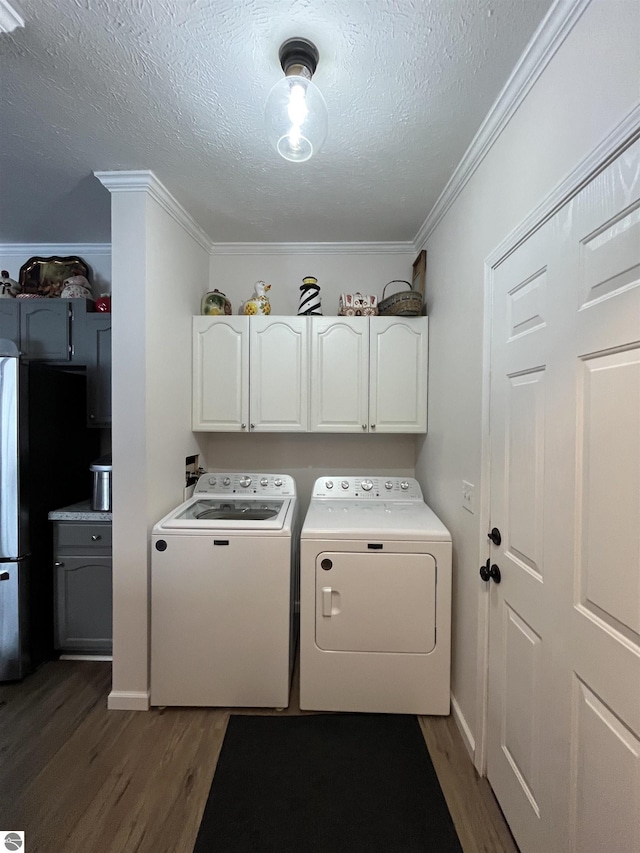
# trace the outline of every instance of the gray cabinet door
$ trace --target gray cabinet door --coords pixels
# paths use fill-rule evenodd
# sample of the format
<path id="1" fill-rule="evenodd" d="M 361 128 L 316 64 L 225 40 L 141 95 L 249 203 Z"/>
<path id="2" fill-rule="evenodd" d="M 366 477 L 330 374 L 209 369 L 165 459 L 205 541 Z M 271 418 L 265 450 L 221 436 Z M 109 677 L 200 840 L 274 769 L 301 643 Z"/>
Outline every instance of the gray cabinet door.
<path id="1" fill-rule="evenodd" d="M 11 340 L 20 348 L 20 302 L 12 298 L 2 298 L 0 301 L 0 338 Z"/>
<path id="2" fill-rule="evenodd" d="M 68 300 L 52 299 L 37 299 L 21 302 L 20 307 L 20 348 L 24 355 L 33 359 L 52 361 L 71 361 L 71 307 Z"/>
<path id="3" fill-rule="evenodd" d="M 55 614 L 55 632 L 56 648 L 61 651 L 110 654 L 112 649 L 112 563 L 110 557 L 59 557 L 56 563 L 55 592 L 56 601 Z"/>
<path id="4" fill-rule="evenodd" d="M 87 365 L 87 421 L 89 426 L 102 427 L 111 427 L 111 313 L 86 313 L 77 323 L 74 318 L 74 339 L 75 361 Z"/>

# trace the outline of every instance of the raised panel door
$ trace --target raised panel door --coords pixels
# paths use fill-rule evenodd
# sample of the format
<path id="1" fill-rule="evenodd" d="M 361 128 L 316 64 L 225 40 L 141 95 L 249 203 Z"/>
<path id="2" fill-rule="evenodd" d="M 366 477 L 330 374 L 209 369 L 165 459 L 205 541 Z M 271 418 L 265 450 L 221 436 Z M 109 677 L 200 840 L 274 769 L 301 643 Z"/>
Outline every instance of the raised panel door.
<path id="1" fill-rule="evenodd" d="M 373 432 L 399 433 L 408 432 L 427 432 L 427 379 L 428 357 L 428 330 L 426 317 L 408 318 L 382 317 L 371 317 L 370 322 L 370 376 L 369 429 Z"/>
<path id="2" fill-rule="evenodd" d="M 343 433 L 368 431 L 369 363 L 369 323 L 367 318 L 346 318 L 311 317 L 311 362 L 309 376 L 310 387 L 311 431 Z"/>
<path id="3" fill-rule="evenodd" d="M 27 358 L 51 361 L 69 361 L 71 357 L 71 308 L 67 300 L 32 300 L 20 305 L 21 351 Z"/>
<path id="4" fill-rule="evenodd" d="M 308 428 L 308 318 L 303 316 L 297 317 L 256 317 L 250 317 L 250 430 L 265 432 L 305 432 Z"/>
<path id="5" fill-rule="evenodd" d="M 249 317 L 193 317 L 192 429 L 196 431 L 223 431 L 227 432 L 244 431 L 249 426 Z"/>

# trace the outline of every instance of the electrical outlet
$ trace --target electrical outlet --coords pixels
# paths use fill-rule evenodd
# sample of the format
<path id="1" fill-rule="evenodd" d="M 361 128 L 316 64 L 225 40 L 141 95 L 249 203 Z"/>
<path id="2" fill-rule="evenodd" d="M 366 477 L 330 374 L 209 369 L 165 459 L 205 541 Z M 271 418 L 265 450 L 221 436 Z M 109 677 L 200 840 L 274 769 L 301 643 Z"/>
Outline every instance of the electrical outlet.
<path id="1" fill-rule="evenodd" d="M 475 486 L 467 481 L 463 481 L 462 486 L 462 507 L 473 514 L 475 511 Z"/>

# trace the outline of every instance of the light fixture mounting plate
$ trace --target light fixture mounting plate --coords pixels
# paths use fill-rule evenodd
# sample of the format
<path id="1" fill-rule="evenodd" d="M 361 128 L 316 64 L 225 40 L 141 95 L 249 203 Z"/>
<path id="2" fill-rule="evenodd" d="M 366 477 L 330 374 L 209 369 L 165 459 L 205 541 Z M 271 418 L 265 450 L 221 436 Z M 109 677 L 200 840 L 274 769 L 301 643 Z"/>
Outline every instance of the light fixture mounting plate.
<path id="1" fill-rule="evenodd" d="M 319 58 L 319 53 L 315 45 L 310 41 L 306 39 L 297 37 L 286 40 L 281 46 L 279 50 L 279 59 L 283 70 L 286 75 L 289 68 L 293 66 L 302 66 L 308 69 L 310 76 L 313 76 L 316 70 Z"/>

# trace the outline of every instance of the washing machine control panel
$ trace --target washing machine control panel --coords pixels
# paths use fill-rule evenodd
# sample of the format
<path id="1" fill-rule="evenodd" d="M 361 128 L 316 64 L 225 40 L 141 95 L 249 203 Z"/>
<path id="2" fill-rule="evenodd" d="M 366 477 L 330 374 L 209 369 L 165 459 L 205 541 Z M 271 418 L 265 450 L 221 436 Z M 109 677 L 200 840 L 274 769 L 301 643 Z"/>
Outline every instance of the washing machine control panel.
<path id="1" fill-rule="evenodd" d="M 210 472 L 201 475 L 195 487 L 194 494 L 225 495 L 242 494 L 248 496 L 271 496 L 275 495 L 296 496 L 295 482 L 291 476 L 282 474 L 246 473 L 226 473 Z"/>
<path id="2" fill-rule="evenodd" d="M 326 476 L 315 481 L 312 498 L 332 497 L 334 500 L 354 498 L 372 500 L 423 500 L 422 492 L 416 479 L 403 477 L 381 477 L 359 476 L 354 477 Z"/>

